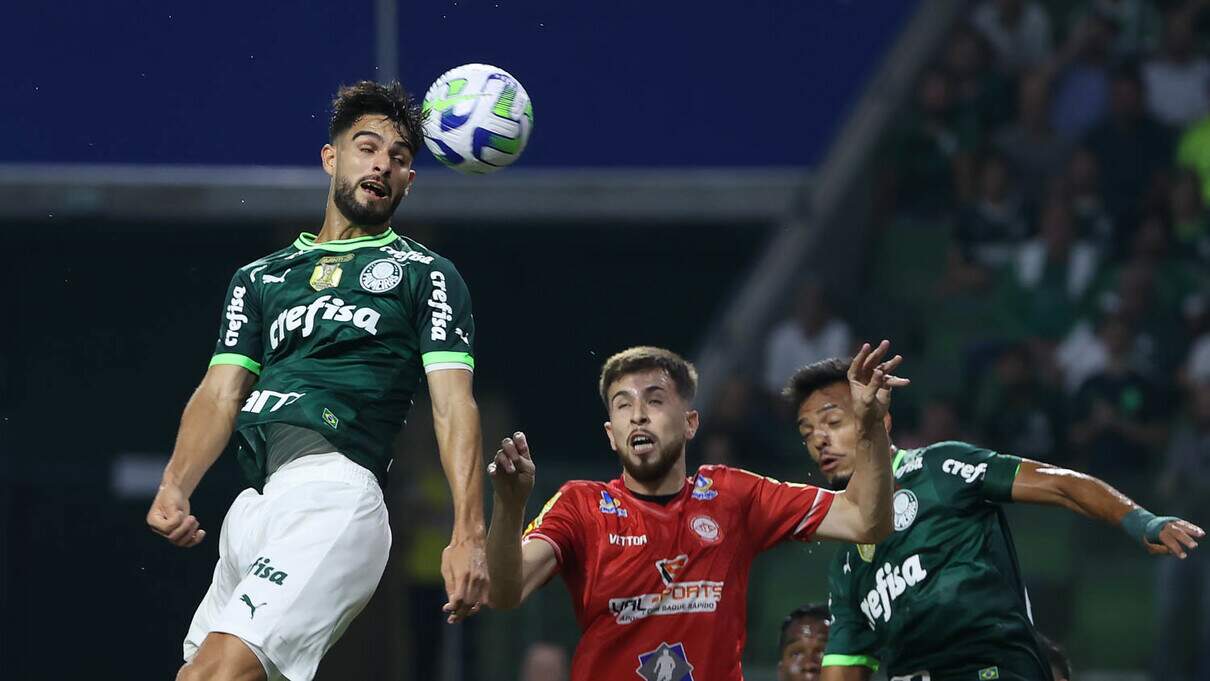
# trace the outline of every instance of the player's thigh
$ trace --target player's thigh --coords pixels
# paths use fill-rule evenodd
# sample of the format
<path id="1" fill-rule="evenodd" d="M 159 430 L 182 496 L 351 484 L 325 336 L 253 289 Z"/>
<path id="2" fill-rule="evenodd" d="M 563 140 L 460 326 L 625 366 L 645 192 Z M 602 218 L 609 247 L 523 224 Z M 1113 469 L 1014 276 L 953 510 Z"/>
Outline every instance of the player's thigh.
<path id="1" fill-rule="evenodd" d="M 244 641 L 231 634 L 212 632 L 206 636 L 193 659 L 180 669 L 176 677 L 177 681 L 267 681 L 267 676 L 263 665 L 260 660 Z"/>
<path id="2" fill-rule="evenodd" d="M 255 524 L 257 508 L 261 496 L 249 488 L 238 496 L 229 509 L 222 524 L 218 540 L 219 556 L 214 569 L 211 583 L 195 613 L 183 644 L 184 659 L 189 660 L 196 654 L 207 634 L 211 632 L 244 576 L 248 560 L 241 552 L 241 548 L 249 543 L 249 526 Z"/>
<path id="3" fill-rule="evenodd" d="M 271 517 L 265 541 L 221 615 L 216 630 L 231 633 L 260 648 L 282 675 L 294 681 L 310 681 L 321 659 L 368 602 L 384 572 L 391 540 L 385 505 L 377 488 L 367 489 L 340 483 L 307 483 L 280 495 L 266 510 Z"/>

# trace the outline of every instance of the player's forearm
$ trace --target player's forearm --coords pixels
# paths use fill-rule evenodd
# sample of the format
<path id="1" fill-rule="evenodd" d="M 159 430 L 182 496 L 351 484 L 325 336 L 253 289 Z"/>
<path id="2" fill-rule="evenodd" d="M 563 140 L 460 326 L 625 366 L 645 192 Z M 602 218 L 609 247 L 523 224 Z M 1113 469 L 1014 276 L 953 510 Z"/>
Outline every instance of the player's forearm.
<path id="1" fill-rule="evenodd" d="M 163 473 L 162 483 L 177 486 L 186 497 L 190 496 L 206 472 L 221 454 L 230 438 L 239 412 L 240 401 L 221 398 L 200 387 L 191 397 L 183 413 L 173 454 Z"/>
<path id="2" fill-rule="evenodd" d="M 1089 518 L 1113 525 L 1119 525 L 1126 514 L 1138 507 L 1131 499 L 1100 479 L 1076 471 L 1034 462 L 1023 462 L 1021 471 L 1014 482 L 1012 493 L 1013 501 L 1059 506 Z"/>
<path id="3" fill-rule="evenodd" d="M 487 560 L 490 583 L 490 605 L 498 609 L 508 609 L 520 605 L 524 582 L 522 551 L 522 532 L 524 520 L 524 504 L 509 503 L 496 495 L 494 499 L 491 523 L 487 536 Z"/>
<path id="4" fill-rule="evenodd" d="M 435 423 L 441 460 L 453 499 L 454 520 L 453 541 L 483 539 L 485 532 L 483 497 L 484 480 L 483 476 L 481 427 L 477 405 L 472 397 L 467 396 L 453 401 L 445 410 L 435 411 Z"/>
<path id="5" fill-rule="evenodd" d="M 889 437 L 881 421 L 871 426 L 859 427 L 853 474 L 846 488 L 845 494 L 858 508 L 864 529 L 875 543 L 889 535 L 892 529 L 892 519 L 891 504 L 893 491 Z"/>

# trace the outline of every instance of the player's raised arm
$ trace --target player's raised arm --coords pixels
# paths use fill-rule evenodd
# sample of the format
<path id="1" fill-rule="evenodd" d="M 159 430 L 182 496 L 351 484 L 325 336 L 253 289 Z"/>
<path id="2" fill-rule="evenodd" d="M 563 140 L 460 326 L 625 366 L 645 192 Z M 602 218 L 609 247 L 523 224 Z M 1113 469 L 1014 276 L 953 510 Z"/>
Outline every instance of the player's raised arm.
<path id="1" fill-rule="evenodd" d="M 146 520 L 151 529 L 179 547 L 191 547 L 201 542 L 205 535 L 196 518 L 190 514 L 189 498 L 205 473 L 221 454 L 231 436 L 241 405 L 258 377 L 246 367 L 229 364 L 213 364 L 188 402 L 183 413 L 173 454 L 163 474 L 162 481 Z"/>
<path id="2" fill-rule="evenodd" d="M 535 481 L 535 468 L 524 433 L 518 432 L 510 438 L 505 438 L 488 469 L 493 484 L 494 498 L 491 525 L 489 529 L 487 550 L 490 587 L 489 603 L 493 608 L 508 609 L 518 606 L 535 590 L 549 579 L 558 567 L 557 557 L 551 545 L 543 541 L 521 542 L 525 507 Z"/>
<path id="3" fill-rule="evenodd" d="M 434 423 L 441 460 L 450 488 L 454 507 L 454 527 L 450 544 L 443 550 L 441 567 L 449 600 L 444 609 L 454 621 L 477 612 L 486 596 L 488 576 L 485 558 L 485 527 L 483 503 L 483 484 L 481 430 L 478 408 L 472 393 L 472 373 L 458 368 L 429 372 L 428 377 Z"/>
<path id="4" fill-rule="evenodd" d="M 878 543 L 889 535 L 892 529 L 891 501 L 893 490 L 889 436 L 885 424 L 891 389 L 908 385 L 910 380 L 893 375 L 893 371 L 903 361 L 899 354 L 883 362 L 891 344 L 885 339 L 874 349 L 866 342 L 854 358 L 847 373 L 857 431 L 853 474 L 844 492 L 838 494 L 817 532 L 818 537 L 856 543 Z"/>
<path id="5" fill-rule="evenodd" d="M 1080 514 L 1121 528 L 1153 554 L 1175 555 L 1184 560 L 1188 551 L 1198 546 L 1197 540 L 1206 535 L 1202 528 L 1187 521 L 1173 517 L 1157 517 L 1105 482 L 1089 475 L 1031 460 L 1023 460 L 1011 487 L 1011 499 L 1016 502 L 1059 506 Z"/>

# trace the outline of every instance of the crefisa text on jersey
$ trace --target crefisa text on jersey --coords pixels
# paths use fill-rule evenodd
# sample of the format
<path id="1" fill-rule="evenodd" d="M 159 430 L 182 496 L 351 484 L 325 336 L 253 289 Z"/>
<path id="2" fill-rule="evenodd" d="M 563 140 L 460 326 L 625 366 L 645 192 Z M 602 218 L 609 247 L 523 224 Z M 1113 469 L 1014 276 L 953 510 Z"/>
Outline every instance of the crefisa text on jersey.
<path id="1" fill-rule="evenodd" d="M 322 307 L 324 313 L 320 319 L 346 323 L 351 321 L 356 328 L 362 329 L 373 335 L 377 335 L 377 324 L 381 317 L 379 312 L 368 307 L 358 307 L 354 305 L 346 305 L 344 300 L 324 294 L 307 305 L 296 306 L 282 312 L 270 326 L 270 345 L 275 350 L 284 339 L 287 331 L 296 331 L 300 329 L 302 337 L 308 337 L 314 332 L 316 317 Z"/>

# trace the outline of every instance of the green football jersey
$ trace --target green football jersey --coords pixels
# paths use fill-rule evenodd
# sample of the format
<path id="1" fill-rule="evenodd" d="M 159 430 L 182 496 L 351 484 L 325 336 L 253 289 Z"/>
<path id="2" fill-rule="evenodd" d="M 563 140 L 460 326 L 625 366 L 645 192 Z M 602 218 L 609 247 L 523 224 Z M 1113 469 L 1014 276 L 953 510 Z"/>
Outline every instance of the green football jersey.
<path id="1" fill-rule="evenodd" d="M 847 546 L 837 553 L 829 572 L 830 604 L 833 620 L 823 665 L 886 667 L 889 676 L 936 681 L 981 681 L 987 679 L 1029 679 L 1049 681 L 1052 675 L 1034 633 L 1029 603 L 1007 521 L 998 502 L 1008 502 L 1021 460 L 959 442 L 943 442 L 920 449 L 896 450 L 893 466 L 897 485 L 893 500 L 893 534 L 880 544 Z"/>
<path id="2" fill-rule="evenodd" d="M 442 369 L 473 369 L 473 321 L 468 288 L 450 261 L 389 229 L 379 235 L 315 243 L 315 235 L 303 233 L 291 246 L 240 268 L 231 279 L 212 364 L 235 364 L 260 376 L 238 417 L 239 461 L 252 484 L 260 488 L 268 474 L 261 425 L 283 423 L 317 431 L 344 455 L 373 472 L 382 484 L 392 459 L 392 441 L 404 422 L 424 373 Z"/>

